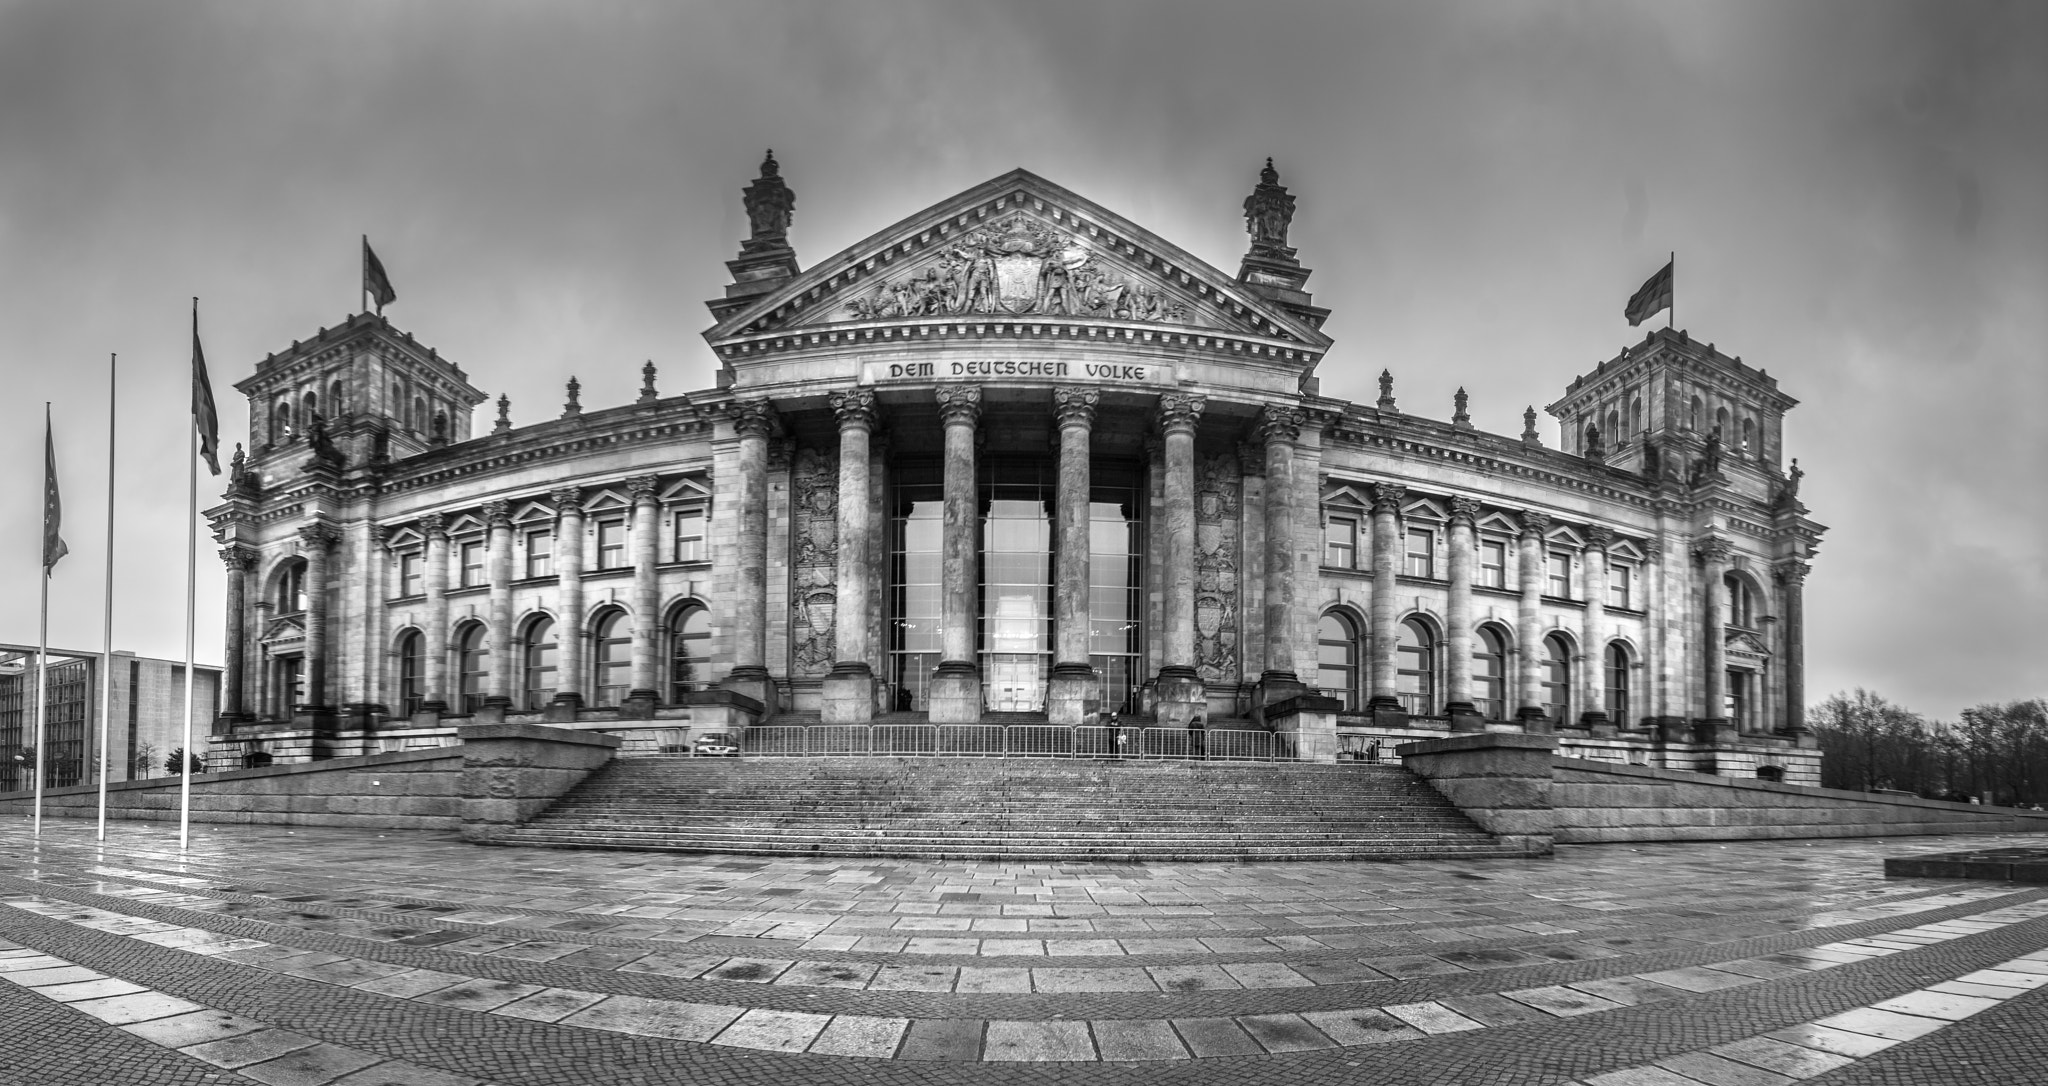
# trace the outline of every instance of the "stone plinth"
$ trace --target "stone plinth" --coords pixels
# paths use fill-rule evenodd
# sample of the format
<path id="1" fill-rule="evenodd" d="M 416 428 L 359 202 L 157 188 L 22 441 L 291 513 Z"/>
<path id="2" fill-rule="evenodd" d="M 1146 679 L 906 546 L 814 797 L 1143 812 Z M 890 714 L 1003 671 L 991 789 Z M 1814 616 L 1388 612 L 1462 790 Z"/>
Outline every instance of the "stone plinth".
<path id="1" fill-rule="evenodd" d="M 460 792 L 463 837 L 472 841 L 489 841 L 534 817 L 577 783 L 610 760 L 622 741 L 618 736 L 527 724 L 482 724 L 458 728 L 464 756 Z"/>
<path id="2" fill-rule="evenodd" d="M 980 722 L 982 695 L 981 682 L 978 670 L 972 663 L 950 661 L 941 663 L 934 675 L 928 693 L 929 721 L 933 724 L 972 724 Z"/>
<path id="3" fill-rule="evenodd" d="M 1090 723 L 1093 716 L 1100 708 L 1096 674 L 1090 666 L 1058 665 L 1049 679 L 1046 712 L 1049 725 L 1074 726 Z"/>
<path id="4" fill-rule="evenodd" d="M 876 699 L 874 677 L 866 664 L 840 663 L 823 679 L 820 706 L 820 721 L 827 724 L 864 724 L 872 721 Z"/>
<path id="5" fill-rule="evenodd" d="M 1162 670 L 1155 683 L 1154 711 L 1159 726 L 1165 728 L 1188 728 L 1194 720 L 1206 718 L 1207 700 L 1205 683 L 1190 669 L 1169 668 Z"/>
<path id="6" fill-rule="evenodd" d="M 1501 843 L 1525 847 L 1538 854 L 1550 854 L 1556 831 L 1550 796 L 1555 739 L 1548 736 L 1502 733 L 1460 734 L 1397 747 L 1405 767 L 1427 781 L 1483 829 L 1501 838 Z"/>
<path id="7" fill-rule="evenodd" d="M 1303 693 L 1264 706 L 1266 720 L 1276 733 L 1288 736 L 1291 740 L 1299 760 L 1335 763 L 1338 746 L 1336 723 L 1342 704 L 1338 699 Z"/>

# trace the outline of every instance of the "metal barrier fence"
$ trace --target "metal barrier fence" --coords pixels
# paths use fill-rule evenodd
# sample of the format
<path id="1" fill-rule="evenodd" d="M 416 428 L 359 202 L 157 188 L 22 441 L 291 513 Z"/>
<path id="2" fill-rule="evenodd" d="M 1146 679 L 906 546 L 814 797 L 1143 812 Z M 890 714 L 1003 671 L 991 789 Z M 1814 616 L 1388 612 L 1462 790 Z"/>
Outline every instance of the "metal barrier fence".
<path id="1" fill-rule="evenodd" d="M 1128 727 L 1036 725 L 945 725 L 877 724 L 869 725 L 754 726 L 741 733 L 740 745 L 744 755 L 762 757 L 899 756 L 1039 757 L 1102 759 L 1131 758 L 1272 761 L 1298 758 L 1293 735 L 1254 730 L 1192 730 Z"/>

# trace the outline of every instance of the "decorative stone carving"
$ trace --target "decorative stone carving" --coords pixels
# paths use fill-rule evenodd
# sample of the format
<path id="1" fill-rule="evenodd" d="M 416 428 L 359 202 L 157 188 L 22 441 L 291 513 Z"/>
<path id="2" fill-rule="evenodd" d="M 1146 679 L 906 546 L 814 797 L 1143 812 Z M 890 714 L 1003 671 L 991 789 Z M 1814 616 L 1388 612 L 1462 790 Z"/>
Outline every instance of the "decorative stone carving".
<path id="1" fill-rule="evenodd" d="M 1454 395 L 1454 413 L 1452 419 L 1453 425 L 1462 428 L 1471 428 L 1471 423 L 1468 411 L 1469 398 L 1465 389 L 1461 385 Z"/>
<path id="2" fill-rule="evenodd" d="M 1711 537 L 1695 542 L 1692 552 L 1696 559 L 1707 564 L 1728 562 L 1733 552 L 1732 546 L 1727 539 L 1719 537 Z"/>
<path id="3" fill-rule="evenodd" d="M 751 435 L 772 436 L 777 428 L 777 416 L 772 406 L 764 400 L 734 401 L 725 407 L 736 431 L 743 437 Z"/>
<path id="4" fill-rule="evenodd" d="M 1259 441 L 1238 442 L 1237 455 L 1243 475 L 1247 477 L 1264 477 L 1264 444 Z"/>
<path id="5" fill-rule="evenodd" d="M 340 533 L 333 527 L 323 522 L 315 522 L 300 527 L 297 532 L 304 548 L 326 550 L 339 541 Z"/>
<path id="6" fill-rule="evenodd" d="M 1537 412 L 1531 404 L 1526 408 L 1523 416 L 1524 422 L 1524 431 L 1521 436 L 1523 442 L 1533 445 L 1540 445 L 1540 436 L 1536 428 Z"/>
<path id="7" fill-rule="evenodd" d="M 1099 391 L 1092 389 L 1079 389 L 1059 388 L 1054 390 L 1055 413 L 1060 427 L 1076 422 L 1085 426 L 1092 424 L 1099 399 Z"/>
<path id="8" fill-rule="evenodd" d="M 637 399 L 638 403 L 652 403 L 658 399 L 655 382 L 656 376 L 656 369 L 650 358 L 645 362 L 642 369 L 643 386 Z"/>
<path id="9" fill-rule="evenodd" d="M 1586 458 L 1597 461 L 1604 459 L 1606 452 L 1604 441 L 1600 430 L 1597 425 L 1589 425 L 1586 430 Z"/>
<path id="10" fill-rule="evenodd" d="M 512 427 L 509 415 L 509 395 L 501 393 L 497 405 L 497 418 L 493 428 L 493 434 L 502 434 L 509 433 Z"/>
<path id="11" fill-rule="evenodd" d="M 500 499 L 485 502 L 482 506 L 483 518 L 488 526 L 493 528 L 510 525 L 510 502 Z"/>
<path id="12" fill-rule="evenodd" d="M 1376 483 L 1371 485 L 1373 496 L 1373 511 L 1377 513 L 1386 512 L 1398 516 L 1401 512 L 1401 503 L 1405 497 L 1406 487 L 1400 484 Z"/>
<path id="13" fill-rule="evenodd" d="M 653 502 L 657 500 L 659 485 L 658 478 L 653 475 L 643 475 L 628 478 L 625 482 L 629 495 L 635 504 L 643 502 Z"/>
<path id="14" fill-rule="evenodd" d="M 751 235 L 743 247 L 749 249 L 776 247 L 786 244 L 786 235 L 793 219 L 794 193 L 779 175 L 779 166 L 770 148 L 760 167 L 760 176 L 743 189 L 743 203 L 750 222 Z"/>
<path id="15" fill-rule="evenodd" d="M 1459 496 L 1450 498 L 1450 523 L 1455 526 L 1461 523 L 1469 527 L 1475 526 L 1482 509 L 1482 504 L 1478 499 Z"/>
<path id="16" fill-rule="evenodd" d="M 830 671 L 835 658 L 838 540 L 838 453 L 802 447 L 794 455 L 791 474 L 792 513 L 791 612 L 792 676 L 802 678 L 820 678 Z"/>
<path id="17" fill-rule="evenodd" d="M 437 513 L 423 516 L 420 521 L 420 531 L 429 538 L 440 538 L 445 539 L 447 536 L 446 519 L 444 515 Z"/>
<path id="18" fill-rule="evenodd" d="M 1240 682 L 1241 640 L 1239 554 L 1242 528 L 1241 471 L 1236 456 L 1225 454 L 1196 460 L 1195 589 L 1195 665 L 1202 678 L 1211 684 Z"/>
<path id="19" fill-rule="evenodd" d="M 1247 230 L 1252 237 L 1254 253 L 1264 250 L 1277 251 L 1290 255 L 1292 251 L 1287 249 L 1288 235 L 1296 201 L 1278 181 L 1277 172 L 1270 156 L 1260 174 L 1260 182 L 1242 204 Z"/>
<path id="20" fill-rule="evenodd" d="M 1613 542 L 1614 532 L 1605 526 L 1589 526 L 1584 533 L 1587 541 L 1585 549 L 1589 551 L 1600 551 L 1605 552 Z"/>
<path id="21" fill-rule="evenodd" d="M 579 510 L 582 497 L 582 489 L 577 487 L 565 487 L 551 490 L 548 495 L 550 503 L 554 506 L 558 516 L 574 510 Z"/>
<path id="22" fill-rule="evenodd" d="M 864 425 L 872 430 L 878 421 L 875 392 L 865 389 L 858 389 L 846 392 L 830 394 L 827 399 L 841 428 L 853 425 Z"/>
<path id="23" fill-rule="evenodd" d="M 1806 577 L 1810 570 L 1810 564 L 1800 559 L 1783 559 L 1773 565 L 1774 579 L 1783 585 L 1790 587 L 1802 586 Z"/>
<path id="24" fill-rule="evenodd" d="M 230 546 L 220 549 L 219 554 L 226 568 L 231 572 L 248 572 L 256 567 L 259 557 L 253 549 L 237 546 Z"/>
<path id="25" fill-rule="evenodd" d="M 1393 394 L 1393 380 L 1390 370 L 1384 369 L 1378 379 L 1379 394 L 1376 404 L 1377 408 L 1382 411 L 1392 412 L 1397 410 L 1395 398 Z"/>
<path id="26" fill-rule="evenodd" d="M 566 399 L 563 410 L 562 418 L 574 418 L 580 416 L 582 409 L 580 403 L 580 383 L 576 377 L 572 375 L 568 380 L 566 387 Z"/>
<path id="27" fill-rule="evenodd" d="M 1521 535 L 1534 535 L 1540 539 L 1548 530 L 1552 522 L 1552 518 L 1550 514 L 1534 510 L 1525 510 L 1518 517 Z"/>
<path id="28" fill-rule="evenodd" d="M 1270 444 L 1276 441 L 1293 442 L 1299 438 L 1303 420 L 1302 412 L 1296 409 L 1267 406 L 1262 412 L 1256 428 L 1257 436 L 1262 443 Z"/>
<path id="29" fill-rule="evenodd" d="M 1063 315 L 1187 324 L 1190 308 L 1155 285 L 1113 271 L 1077 236 L 1042 224 L 1019 214 L 994 227 L 963 235 L 931 265 L 877 281 L 844 305 L 859 320 L 986 313 Z"/>
<path id="30" fill-rule="evenodd" d="M 1159 398 L 1159 418 L 1162 431 L 1169 432 L 1178 429 L 1194 430 L 1206 404 L 1206 397 L 1197 394 L 1179 393 L 1164 393 Z"/>

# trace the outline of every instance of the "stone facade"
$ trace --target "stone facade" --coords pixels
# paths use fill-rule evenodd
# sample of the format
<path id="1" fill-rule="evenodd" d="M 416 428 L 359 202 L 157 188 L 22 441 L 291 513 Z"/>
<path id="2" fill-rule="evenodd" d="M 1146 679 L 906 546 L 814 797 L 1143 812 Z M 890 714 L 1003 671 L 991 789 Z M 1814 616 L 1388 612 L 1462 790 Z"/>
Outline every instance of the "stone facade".
<path id="1" fill-rule="evenodd" d="M 1462 390 L 1450 422 L 1400 408 L 1388 373 L 1371 405 L 1321 396 L 1315 372 L 1333 346 L 1287 234 L 1295 203 L 1269 165 L 1244 207 L 1250 247 L 1234 277 L 1079 195 L 1019 170 L 950 198 L 804 271 L 789 241 L 794 198 L 772 159 L 745 195 L 752 227 L 706 337 L 720 365 L 716 388 L 663 395 L 651 365 L 633 404 L 585 409 L 573 379 L 560 418 L 472 435 L 468 411 L 486 399 L 463 372 L 377 315 L 363 314 L 266 359 L 237 387 L 252 400 L 250 446 L 213 518 L 230 572 L 226 692 L 213 739 L 224 763 L 271 748 L 317 757 L 361 753 L 393 730 L 526 721 L 595 728 L 636 720 L 697 729 L 774 723 L 1081 723 L 1111 711 L 1156 727 L 1272 727 L 1267 706 L 1334 703 L 1338 739 L 1531 731 L 1615 762 L 1804 777 L 1818 764 L 1801 716 L 1802 581 L 1821 532 L 1798 499 L 1798 465 L 1780 465 L 1786 397 L 1767 374 L 1679 331 L 1656 331 L 1574 381 L 1548 411 L 1564 423 L 1564 449 L 1543 445 L 1530 410 L 1518 437 L 1473 429 Z"/>

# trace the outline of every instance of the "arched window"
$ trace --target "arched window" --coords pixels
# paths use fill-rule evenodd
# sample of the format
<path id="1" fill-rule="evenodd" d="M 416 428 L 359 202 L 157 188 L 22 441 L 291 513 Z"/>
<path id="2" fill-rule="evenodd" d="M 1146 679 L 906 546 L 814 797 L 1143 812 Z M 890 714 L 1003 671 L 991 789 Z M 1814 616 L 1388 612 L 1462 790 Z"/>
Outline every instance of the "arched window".
<path id="1" fill-rule="evenodd" d="M 1500 632 L 1491 627 L 1484 626 L 1477 630 L 1471 668 L 1476 709 L 1487 719 L 1500 720 L 1506 718 L 1507 661 L 1506 642 Z"/>
<path id="2" fill-rule="evenodd" d="M 1595 439 L 1597 428 L 1593 422 L 1589 421 L 1582 430 L 1580 436 L 1580 455 L 1584 454 L 1590 450 Z"/>
<path id="3" fill-rule="evenodd" d="M 302 558 L 289 562 L 279 574 L 275 602 L 279 614 L 294 614 L 304 612 L 307 608 L 307 599 L 305 591 L 305 576 L 306 564 Z"/>
<path id="4" fill-rule="evenodd" d="M 445 441 L 449 439 L 448 428 L 448 418 L 445 413 L 437 412 L 433 417 L 432 438 L 437 441 Z"/>
<path id="5" fill-rule="evenodd" d="M 1729 625 L 1746 628 L 1754 628 L 1756 613 L 1755 598 L 1746 579 L 1731 572 L 1724 577 L 1724 593 L 1727 600 L 1725 622 Z"/>
<path id="6" fill-rule="evenodd" d="M 1319 647 L 1317 684 L 1327 696 L 1337 698 L 1348 711 L 1358 708 L 1358 687 L 1360 650 L 1357 629 L 1348 617 L 1338 612 L 1330 612 L 1323 615 L 1318 628 Z"/>
<path id="7" fill-rule="evenodd" d="M 457 665 L 462 712 L 473 713 L 483 706 L 488 666 L 488 655 L 485 642 L 487 628 L 481 623 L 472 623 L 462 627 L 457 640 Z"/>
<path id="8" fill-rule="evenodd" d="M 711 631 L 708 610 L 691 605 L 680 612 L 670 630 L 671 646 L 671 702 L 680 702 L 685 693 L 705 689 L 709 686 L 710 648 Z"/>
<path id="9" fill-rule="evenodd" d="M 1641 434 L 1644 430 L 1643 407 L 1643 401 L 1639 395 L 1632 399 L 1629 410 L 1629 433 L 1631 437 Z"/>
<path id="10" fill-rule="evenodd" d="M 1435 641 L 1430 629 L 1418 620 L 1410 619 L 1401 623 L 1398 633 L 1397 658 L 1397 693 L 1407 713 L 1420 716 L 1433 715 L 1436 711 L 1436 685 L 1434 673 Z"/>
<path id="11" fill-rule="evenodd" d="M 403 715 L 409 716 L 419 711 L 425 697 L 425 657 L 424 638 L 418 630 L 409 630 L 400 636 L 397 646 L 398 680 L 398 698 Z"/>
<path id="12" fill-rule="evenodd" d="M 594 703 L 598 706 L 616 706 L 622 702 L 629 690 L 630 680 L 632 638 L 625 611 L 614 609 L 606 612 L 595 626 L 594 663 L 592 670 L 594 682 Z"/>
<path id="13" fill-rule="evenodd" d="M 1543 640 L 1542 672 L 1546 714 L 1555 724 L 1573 723 L 1571 716 L 1571 651 L 1569 643 L 1559 634 L 1551 634 Z"/>
<path id="14" fill-rule="evenodd" d="M 290 442 L 293 436 L 291 413 L 291 407 L 288 401 L 280 399 L 273 407 L 271 441 L 276 444 L 282 444 Z"/>
<path id="15" fill-rule="evenodd" d="M 1729 423 L 1729 413 L 1725 407 L 1716 409 L 1715 418 L 1715 431 L 1725 443 L 1733 436 Z"/>
<path id="16" fill-rule="evenodd" d="M 316 393 L 308 390 L 302 397 L 302 418 L 309 426 L 318 411 L 318 402 Z"/>
<path id="17" fill-rule="evenodd" d="M 328 409 L 330 413 L 337 414 L 342 412 L 344 400 L 342 382 L 338 379 L 331 382 L 328 392 Z"/>
<path id="18" fill-rule="evenodd" d="M 1610 719 L 1617 727 L 1626 728 L 1631 725 L 1630 684 L 1630 657 L 1627 649 L 1621 642 L 1610 643 L 1605 653 L 1604 670 L 1606 711 Z"/>
<path id="19" fill-rule="evenodd" d="M 524 704 L 528 710 L 544 709 L 556 692 L 558 645 L 555 622 L 544 616 L 535 619 L 526 630 L 523 669 Z"/>
<path id="20" fill-rule="evenodd" d="M 1610 408 L 1606 415 L 1603 431 L 1603 437 L 1610 446 L 1618 445 L 1625 441 L 1627 436 L 1620 431 L 1620 416 L 1617 410 Z"/>
<path id="21" fill-rule="evenodd" d="M 427 424 L 427 413 L 425 399 L 416 397 L 413 402 L 412 412 L 408 419 L 408 427 L 416 432 L 423 432 Z"/>
<path id="22" fill-rule="evenodd" d="M 1694 396 L 1691 400 L 1687 418 L 1686 429 L 1695 431 L 1699 429 L 1703 407 L 1703 403 L 1700 397 Z"/>
<path id="23" fill-rule="evenodd" d="M 1754 451 L 1755 431 L 1755 425 L 1754 420 L 1746 418 L 1742 420 L 1740 434 L 1740 451 L 1746 455 L 1753 455 Z"/>

